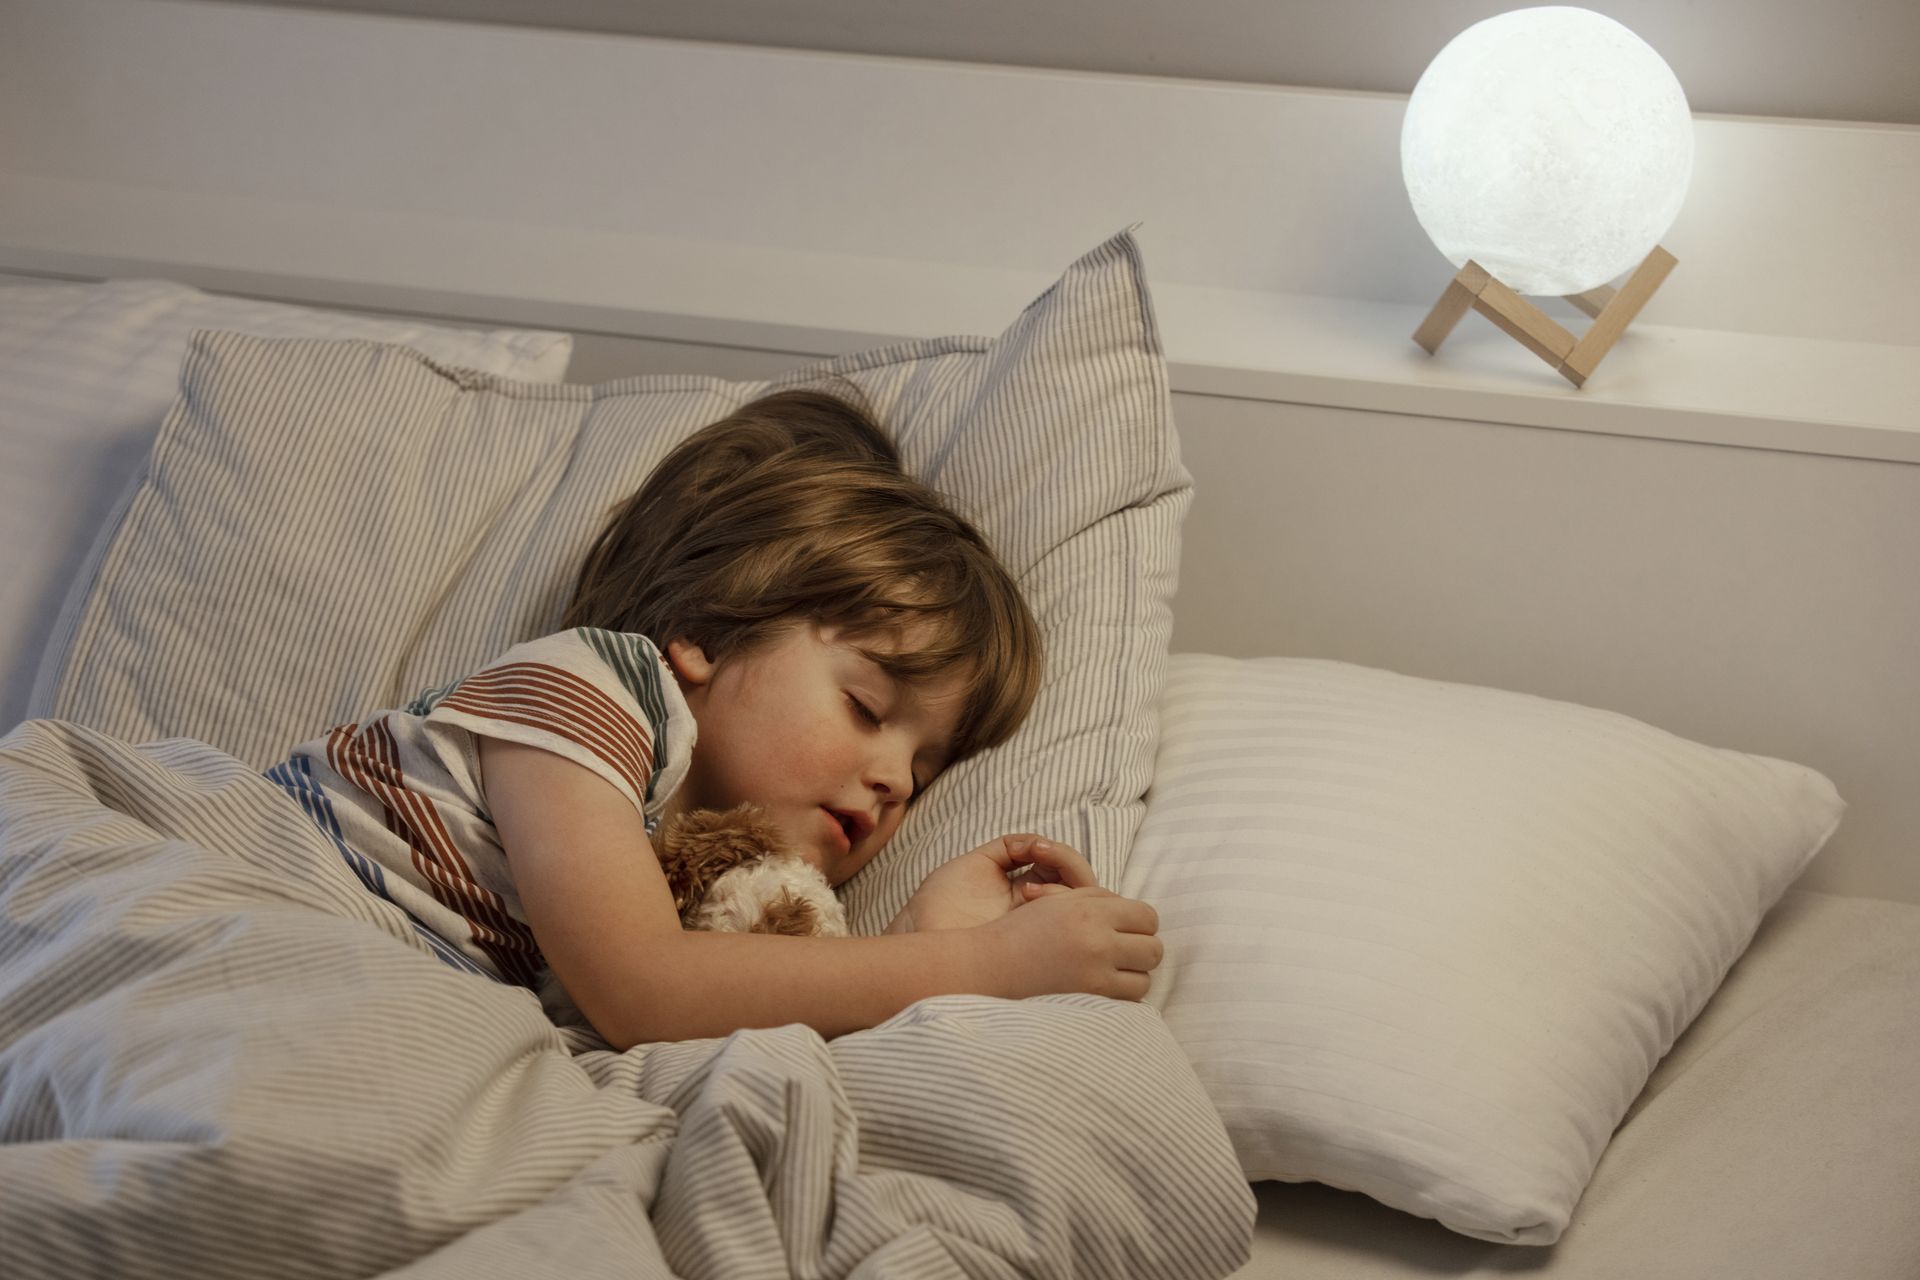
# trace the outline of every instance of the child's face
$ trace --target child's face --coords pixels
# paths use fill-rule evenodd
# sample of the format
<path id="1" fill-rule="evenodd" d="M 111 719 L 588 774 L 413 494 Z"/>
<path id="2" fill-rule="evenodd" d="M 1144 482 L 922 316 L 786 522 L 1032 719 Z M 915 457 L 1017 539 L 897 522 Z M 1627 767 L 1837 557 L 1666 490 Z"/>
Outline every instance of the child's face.
<path id="1" fill-rule="evenodd" d="M 910 686 L 896 680 L 832 630 L 803 622 L 716 666 L 699 646 L 684 640 L 670 641 L 666 653 L 697 721 L 698 737 L 676 807 L 725 809 L 746 801 L 761 805 L 793 851 L 818 866 L 832 884 L 839 885 L 865 865 L 892 837 L 916 788 L 923 789 L 947 763 L 966 687 L 962 674 Z M 866 648 L 887 653 L 896 641 L 873 636 L 861 638 Z"/>

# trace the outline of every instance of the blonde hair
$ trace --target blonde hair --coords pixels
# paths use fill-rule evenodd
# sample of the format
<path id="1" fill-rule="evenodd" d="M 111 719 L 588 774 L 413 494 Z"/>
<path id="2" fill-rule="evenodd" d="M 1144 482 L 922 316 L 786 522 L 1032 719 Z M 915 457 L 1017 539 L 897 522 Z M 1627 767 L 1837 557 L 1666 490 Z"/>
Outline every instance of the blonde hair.
<path id="1" fill-rule="evenodd" d="M 697 643 L 715 663 L 744 653 L 800 620 L 838 628 L 854 639 L 892 633 L 898 651 L 862 649 L 889 674 L 909 682 L 960 669 L 968 674 L 966 698 L 951 752 L 955 761 L 1006 740 L 1026 717 L 1038 689 L 1041 663 L 1040 632 L 1015 583 L 975 528 L 928 487 L 904 473 L 897 451 L 852 394 L 797 389 L 764 397 L 694 434 L 671 451 L 637 492 L 617 507 L 589 550 L 563 624 L 645 633 L 662 646 L 679 637 Z"/>

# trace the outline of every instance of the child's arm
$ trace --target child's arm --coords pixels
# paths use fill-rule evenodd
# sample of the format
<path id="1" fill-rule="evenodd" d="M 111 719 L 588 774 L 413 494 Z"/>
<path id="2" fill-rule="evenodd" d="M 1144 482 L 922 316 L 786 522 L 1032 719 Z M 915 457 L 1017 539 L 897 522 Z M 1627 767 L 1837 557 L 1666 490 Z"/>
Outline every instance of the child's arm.
<path id="1" fill-rule="evenodd" d="M 683 931 L 661 868 L 633 806 L 612 786 L 583 767 L 540 749 L 485 737 L 480 746 L 485 793 L 535 939 L 576 1005 L 608 1042 L 619 1049 L 643 1042 L 724 1035 L 741 1028 L 806 1023 L 827 1037 L 874 1025 L 925 996 L 967 992 L 1021 997 L 1046 991 L 1087 991 L 1138 999 L 1160 954 L 1152 909 L 1093 888 L 1035 903 L 1048 917 L 1016 922 L 1027 910 L 979 928 L 868 938 L 799 938 Z"/>

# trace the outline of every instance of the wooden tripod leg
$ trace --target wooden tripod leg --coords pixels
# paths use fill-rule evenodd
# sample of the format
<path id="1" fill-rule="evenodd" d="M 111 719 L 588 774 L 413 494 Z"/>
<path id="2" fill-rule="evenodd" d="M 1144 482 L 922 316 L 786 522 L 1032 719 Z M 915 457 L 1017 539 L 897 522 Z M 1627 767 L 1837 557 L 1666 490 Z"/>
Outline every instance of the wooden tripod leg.
<path id="1" fill-rule="evenodd" d="M 1469 261 L 1458 272 L 1428 315 L 1413 335 L 1413 340 L 1430 354 L 1436 353 L 1439 346 L 1475 302 L 1481 292 L 1493 278 L 1476 263 Z"/>
<path id="2" fill-rule="evenodd" d="M 1570 303 L 1590 318 L 1597 318 L 1608 303 L 1612 301 L 1616 292 L 1611 286 L 1603 284 L 1579 294 L 1564 295 L 1564 300 Z"/>
<path id="3" fill-rule="evenodd" d="M 1499 281 L 1493 279 L 1475 301 L 1474 307 L 1512 337 L 1549 364 L 1558 368 L 1577 346 L 1573 335 L 1534 305 Z"/>
<path id="4" fill-rule="evenodd" d="M 1591 327 L 1560 365 L 1560 371 L 1577 386 L 1582 386 L 1604 356 L 1674 267 L 1677 259 L 1657 244 L 1628 280 L 1600 311 Z"/>

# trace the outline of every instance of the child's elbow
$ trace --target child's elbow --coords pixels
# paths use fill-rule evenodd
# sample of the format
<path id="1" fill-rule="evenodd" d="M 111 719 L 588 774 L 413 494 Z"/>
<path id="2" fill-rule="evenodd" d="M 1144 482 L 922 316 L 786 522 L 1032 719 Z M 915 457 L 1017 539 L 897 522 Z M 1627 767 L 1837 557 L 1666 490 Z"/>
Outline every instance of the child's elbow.
<path id="1" fill-rule="evenodd" d="M 550 968 L 540 990 L 540 1004 L 557 1025 L 587 1025 L 616 1052 L 624 1053 L 638 1044 L 650 1044 L 660 1038 L 658 1029 L 652 1025 L 648 1009 L 657 1009 L 660 1001 L 642 983 L 598 983 L 577 973 L 565 981 Z"/>
<path id="2" fill-rule="evenodd" d="M 610 1034 L 604 1031 L 600 1031 L 601 1036 L 607 1043 L 612 1051 L 619 1053 L 624 1053 L 633 1048 L 652 1041 L 641 1038 L 624 1035 L 618 1033 Z"/>
<path id="3" fill-rule="evenodd" d="M 672 935 L 647 940 L 645 964 L 623 967 L 618 973 L 578 974 L 561 986 L 576 1011 L 612 1049 L 621 1053 L 636 1046 L 689 1037 L 685 1025 L 691 1011 L 682 1007 L 685 984 L 675 977 L 683 971 L 683 932 L 676 929 Z"/>
<path id="4" fill-rule="evenodd" d="M 639 1045 L 654 1043 L 664 1038 L 656 1027 L 649 1025 L 647 1020 L 633 1011 L 602 1005 L 598 1009 L 581 1008 L 582 1015 L 595 1032 L 614 1051 L 623 1053 Z"/>

